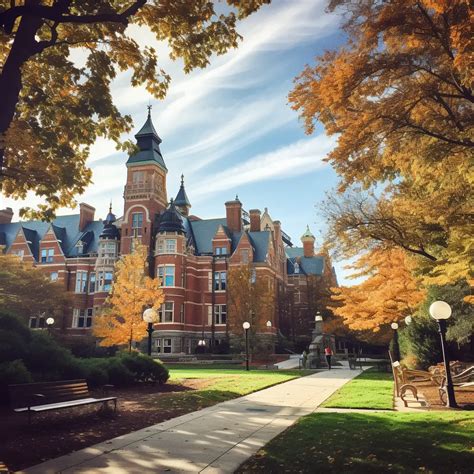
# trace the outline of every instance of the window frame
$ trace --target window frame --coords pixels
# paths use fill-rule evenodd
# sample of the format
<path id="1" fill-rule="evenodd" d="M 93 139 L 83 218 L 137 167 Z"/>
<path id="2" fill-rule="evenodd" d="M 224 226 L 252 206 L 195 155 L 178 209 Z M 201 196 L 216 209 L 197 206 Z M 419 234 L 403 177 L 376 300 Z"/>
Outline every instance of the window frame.
<path id="1" fill-rule="evenodd" d="M 54 260 L 54 248 L 53 248 L 47 247 L 49 248 L 42 248 L 41 251 L 41 263 L 52 263 Z"/>
<path id="2" fill-rule="evenodd" d="M 159 323 L 173 323 L 174 321 L 174 302 L 172 301 L 166 301 L 164 302 L 163 302 L 158 311 L 159 317 Z"/>
<path id="3" fill-rule="evenodd" d="M 175 287 L 175 265 L 161 264 L 163 265 L 158 265 L 157 270 L 157 275 L 160 280 L 160 286 L 165 287 Z M 172 284 L 168 284 L 168 278 L 172 278 Z M 167 271 L 169 270 L 172 269 L 172 273 L 168 274 Z"/>
<path id="4" fill-rule="evenodd" d="M 87 270 L 77 270 L 76 273 L 75 288 L 74 292 L 77 294 L 83 294 L 87 293 L 88 287 L 88 274 Z"/>
<path id="5" fill-rule="evenodd" d="M 227 285 L 227 271 L 223 271 L 219 270 L 220 271 L 214 271 L 213 285 L 214 291 L 226 291 Z"/>
<path id="6" fill-rule="evenodd" d="M 218 304 L 214 305 L 214 325 L 226 325 L 227 323 L 227 304 Z"/>

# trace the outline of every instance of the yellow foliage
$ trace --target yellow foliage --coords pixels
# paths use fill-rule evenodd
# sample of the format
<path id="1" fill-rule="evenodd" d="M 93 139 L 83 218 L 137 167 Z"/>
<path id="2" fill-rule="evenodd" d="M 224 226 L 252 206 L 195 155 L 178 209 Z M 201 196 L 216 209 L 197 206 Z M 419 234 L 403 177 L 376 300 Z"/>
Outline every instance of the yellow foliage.
<path id="1" fill-rule="evenodd" d="M 147 276 L 147 268 L 146 247 L 137 243 L 134 252 L 121 258 L 115 265 L 115 277 L 110 294 L 106 301 L 106 305 L 102 313 L 94 319 L 93 333 L 96 337 L 101 338 L 100 346 L 110 346 L 127 344 L 130 350 L 133 343 L 142 340 L 146 334 L 147 323 L 143 321 L 143 311 L 148 307 L 158 310 L 164 300 L 164 294 L 160 286 L 159 280 Z"/>
<path id="2" fill-rule="evenodd" d="M 352 267 L 355 271 L 353 278 L 363 277 L 367 278 L 361 283 L 356 286 L 333 288 L 333 300 L 340 305 L 333 310 L 337 316 L 343 317 L 345 325 L 354 330 L 377 332 L 390 323 L 399 321 L 411 313 L 423 300 L 425 296 L 425 291 L 421 289 L 418 282 L 412 275 L 411 263 L 403 250 L 397 249 L 390 249 L 382 250 L 378 249 L 369 252 L 360 258 Z"/>
<path id="3" fill-rule="evenodd" d="M 344 0 L 331 0 L 330 9 L 338 8 L 346 14 L 344 27 L 349 37 L 347 45 L 336 52 L 328 52 L 318 58 L 315 66 L 307 66 L 297 79 L 289 98 L 293 108 L 299 111 L 309 134 L 317 122 L 322 122 L 328 134 L 338 134 L 337 145 L 329 154 L 327 158 L 341 178 L 339 192 L 343 193 L 358 185 L 363 190 L 376 188 L 378 196 L 383 187 L 384 194 L 370 215 L 349 213 L 332 216 L 332 243 L 342 242 L 342 253 L 348 255 L 380 245 L 397 246 L 420 256 L 418 269 L 428 283 L 442 284 L 469 277 L 469 269 L 473 267 L 472 237 L 473 231 L 472 221 L 474 173 L 474 92 L 472 79 L 474 75 L 474 37 L 472 30 L 474 11 L 465 0 L 439 0 L 375 2 Z"/>

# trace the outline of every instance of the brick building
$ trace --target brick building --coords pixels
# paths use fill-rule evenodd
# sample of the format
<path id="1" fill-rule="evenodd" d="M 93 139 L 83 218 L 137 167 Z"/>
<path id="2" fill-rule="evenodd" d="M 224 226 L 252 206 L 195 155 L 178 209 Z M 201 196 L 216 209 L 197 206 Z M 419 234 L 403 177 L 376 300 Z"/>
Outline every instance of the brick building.
<path id="1" fill-rule="evenodd" d="M 238 197 L 225 203 L 222 218 L 202 219 L 190 213 L 191 203 L 186 193 L 182 175 L 179 191 L 174 200 L 167 196 L 167 168 L 160 149 L 161 140 L 154 127 L 149 113 L 146 123 L 135 136 L 139 151 L 128 158 L 124 200 L 123 216 L 117 219 L 110 208 L 105 220 L 95 218 L 95 208 L 83 203 L 79 205 L 79 214 L 58 217 L 51 223 L 37 221 L 11 222 L 13 214 L 10 209 L 0 211 L 0 245 L 6 253 L 15 254 L 39 267 L 73 294 L 73 305 L 56 324 L 56 329 L 69 336 L 90 335 L 95 313 L 103 304 L 112 285 L 114 266 L 119 256 L 130 253 L 137 238 L 148 248 L 151 276 L 161 278 L 166 300 L 160 309 L 160 320 L 154 333 L 154 350 L 159 353 L 194 353 L 199 340 L 220 345 L 228 336 L 227 299 L 227 272 L 232 266 L 250 263 L 257 278 L 266 278 L 275 294 L 275 301 L 288 292 L 295 296 L 305 284 L 304 274 L 335 278 L 328 256 L 314 255 L 314 237 L 302 236 L 303 248 L 294 248 L 288 235 L 283 232 L 280 222 L 271 218 L 267 209 L 244 211 Z M 263 329 L 267 334 L 276 336 L 282 319 L 281 308 L 276 304 L 271 327 Z M 38 314 L 30 319 L 30 327 L 44 327 L 44 318 Z"/>

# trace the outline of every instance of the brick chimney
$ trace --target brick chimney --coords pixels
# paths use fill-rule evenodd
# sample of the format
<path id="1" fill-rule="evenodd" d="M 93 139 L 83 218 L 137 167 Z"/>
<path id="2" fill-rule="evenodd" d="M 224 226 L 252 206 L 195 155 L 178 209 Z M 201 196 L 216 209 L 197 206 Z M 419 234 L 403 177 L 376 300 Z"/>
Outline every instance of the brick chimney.
<path id="1" fill-rule="evenodd" d="M 261 213 L 259 209 L 253 209 L 249 211 L 250 219 L 250 231 L 253 232 L 260 232 L 261 228 Z"/>
<path id="2" fill-rule="evenodd" d="M 13 215 L 14 214 L 12 208 L 8 207 L 6 209 L 0 210 L 0 224 L 7 224 L 11 223 Z"/>
<path id="3" fill-rule="evenodd" d="M 80 206 L 80 212 L 79 231 L 83 231 L 88 224 L 94 220 L 95 210 L 95 208 L 85 203 L 80 203 L 79 208 Z"/>
<path id="4" fill-rule="evenodd" d="M 240 232 L 242 229 L 242 204 L 237 195 L 235 200 L 226 202 L 225 204 L 226 208 L 226 216 L 227 226 L 231 232 Z"/>
<path id="5" fill-rule="evenodd" d="M 273 220 L 274 233 L 273 235 L 275 244 L 278 245 L 281 240 L 282 236 L 281 235 L 281 223 L 279 220 L 275 220 L 274 222 Z"/>
<path id="6" fill-rule="evenodd" d="M 307 228 L 306 232 L 302 235 L 301 240 L 303 244 L 304 257 L 313 257 L 314 255 L 314 247 L 315 239 L 314 235 L 313 235 L 310 230 L 308 225 Z"/>

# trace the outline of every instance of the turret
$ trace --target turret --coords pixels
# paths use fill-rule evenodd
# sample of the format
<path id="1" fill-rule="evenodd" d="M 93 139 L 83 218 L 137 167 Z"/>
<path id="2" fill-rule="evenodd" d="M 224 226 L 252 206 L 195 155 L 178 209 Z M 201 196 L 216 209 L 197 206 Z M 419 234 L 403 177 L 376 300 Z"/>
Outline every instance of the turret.
<path id="1" fill-rule="evenodd" d="M 180 211 L 182 215 L 187 216 L 189 215 L 189 211 L 191 207 L 191 204 L 187 196 L 184 186 L 184 175 L 181 175 L 181 185 L 177 195 L 174 201 L 174 204 L 179 211 Z"/>
<path id="2" fill-rule="evenodd" d="M 313 257 L 314 255 L 314 247 L 315 239 L 314 235 L 313 235 L 310 230 L 308 225 L 305 233 L 301 236 L 301 240 L 303 244 L 304 256 L 305 257 Z"/>

